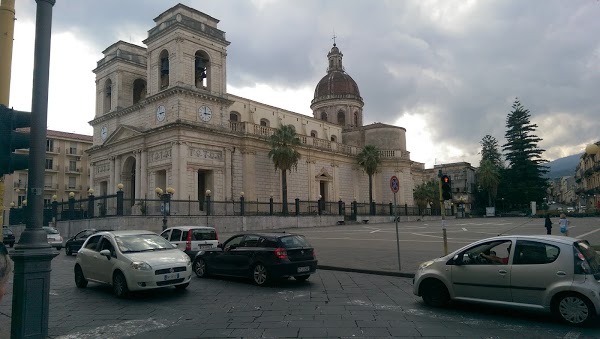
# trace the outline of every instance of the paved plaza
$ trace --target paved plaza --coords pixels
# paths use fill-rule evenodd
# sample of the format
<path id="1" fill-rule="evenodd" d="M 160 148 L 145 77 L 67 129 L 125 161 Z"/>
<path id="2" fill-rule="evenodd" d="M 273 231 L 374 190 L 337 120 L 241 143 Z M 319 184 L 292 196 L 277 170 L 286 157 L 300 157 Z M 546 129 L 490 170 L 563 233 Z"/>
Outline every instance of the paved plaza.
<path id="1" fill-rule="evenodd" d="M 109 287 L 90 283 L 86 289 L 76 289 L 72 273 L 75 257 L 66 257 L 62 251 L 52 262 L 49 333 L 52 338 L 210 338 L 225 337 L 248 338 L 297 338 L 301 337 L 342 338 L 424 337 L 449 338 L 600 338 L 600 323 L 588 328 L 576 328 L 564 325 L 548 315 L 466 304 L 457 304 L 445 309 L 429 308 L 412 293 L 412 279 L 398 276 L 321 269 L 306 282 L 300 283 L 292 279 L 265 287 L 258 287 L 243 279 L 195 278 L 185 292 L 167 288 L 145 293 L 138 293 L 128 299 L 116 299 Z M 316 245 L 319 264 L 369 269 L 388 273 L 397 269 L 394 223 L 371 225 L 347 225 L 301 231 Z M 416 263 L 408 253 L 419 246 L 426 255 L 439 251 L 441 243 L 435 234 L 439 225 L 408 223 L 401 228 L 401 256 L 408 275 L 412 272 L 407 268 Z M 476 239 L 488 236 L 494 226 L 484 219 L 469 220 L 471 224 L 452 219 L 448 235 L 451 249 Z M 0 304 L 0 338 L 9 337 L 12 291 L 12 287 Z M 530 231 L 537 227 L 538 219 L 530 222 L 526 218 L 495 221 L 516 233 Z M 598 220 L 574 220 L 573 235 L 589 234 L 585 238 L 600 235 L 592 227 Z M 372 255 L 378 253 L 377 258 L 361 258 L 362 254 Z M 352 252 L 352 243 L 358 250 Z"/>

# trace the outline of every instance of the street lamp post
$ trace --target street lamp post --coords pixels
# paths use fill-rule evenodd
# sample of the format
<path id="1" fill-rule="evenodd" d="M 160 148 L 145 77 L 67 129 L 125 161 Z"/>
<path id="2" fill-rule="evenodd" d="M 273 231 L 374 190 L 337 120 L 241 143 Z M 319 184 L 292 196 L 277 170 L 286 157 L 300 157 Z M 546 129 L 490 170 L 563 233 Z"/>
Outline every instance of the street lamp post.
<path id="1" fill-rule="evenodd" d="M 175 192 L 174 188 L 168 186 L 165 193 L 161 188 L 157 187 L 155 191 L 158 197 L 161 199 L 162 203 L 162 211 L 163 217 L 162 224 L 162 228 L 164 231 L 167 227 L 168 220 L 166 216 L 170 215 L 170 203 L 171 197 L 174 193 Z"/>

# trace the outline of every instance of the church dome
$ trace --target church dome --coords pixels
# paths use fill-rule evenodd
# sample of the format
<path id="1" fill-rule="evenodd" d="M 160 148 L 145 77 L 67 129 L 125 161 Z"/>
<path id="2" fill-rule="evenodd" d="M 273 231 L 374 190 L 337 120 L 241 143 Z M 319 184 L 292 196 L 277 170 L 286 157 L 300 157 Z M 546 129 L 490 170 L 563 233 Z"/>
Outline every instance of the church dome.
<path id="1" fill-rule="evenodd" d="M 320 80 L 315 89 L 314 98 L 312 101 L 313 104 L 322 100 L 346 98 L 351 99 L 356 99 L 362 102 L 358 86 L 351 76 L 346 73 L 342 65 L 342 59 L 343 55 L 335 44 L 328 54 L 329 64 L 326 75 Z"/>
<path id="2" fill-rule="evenodd" d="M 351 76 L 342 71 L 331 71 L 321 79 L 317 85 L 315 90 L 314 99 L 325 99 L 335 97 L 343 97 L 348 96 L 360 98 L 360 93 L 356 83 Z"/>

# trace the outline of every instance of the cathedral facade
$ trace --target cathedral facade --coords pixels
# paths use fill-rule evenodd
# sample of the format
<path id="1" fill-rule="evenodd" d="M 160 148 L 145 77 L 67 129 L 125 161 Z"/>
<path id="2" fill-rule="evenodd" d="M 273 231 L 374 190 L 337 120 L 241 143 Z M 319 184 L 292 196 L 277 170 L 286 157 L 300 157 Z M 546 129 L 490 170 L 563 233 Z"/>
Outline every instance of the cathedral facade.
<path id="1" fill-rule="evenodd" d="M 357 83 L 345 72 L 342 62 L 343 55 L 335 44 L 327 55 L 327 73 L 316 86 L 314 98 L 310 104 L 314 117 L 289 111 L 228 93 L 226 84 L 227 47 L 230 43 L 217 25 L 219 20 L 179 3 L 154 19 L 156 25 L 149 31 L 143 47 L 120 41 L 107 48 L 94 71 L 96 75 L 96 115 L 90 123 L 93 127 L 93 145 L 88 151 L 91 164 L 91 187 L 97 195 L 114 194 L 121 183 L 126 199 L 155 198 L 155 188 L 174 187 L 173 199 L 204 201 L 208 190 L 215 201 L 230 201 L 243 195 L 248 200 L 281 202 L 281 174 L 268 156 L 269 149 L 268 138 L 279 126 L 293 124 L 301 141 L 301 158 L 295 170 L 288 174 L 288 199 L 315 200 L 320 197 L 326 201 L 368 201 L 368 177 L 357 164 L 356 157 L 364 145 L 371 144 L 380 148 L 382 163 L 374 177 L 373 193 L 375 202 L 386 203 L 394 200 L 389 185 L 391 176 L 398 176 L 400 184 L 397 200 L 400 204 L 414 205 L 412 192 L 415 185 L 426 179 L 424 164 L 412 161 L 406 147 L 405 128 L 378 123 L 363 126 L 363 102 Z"/>

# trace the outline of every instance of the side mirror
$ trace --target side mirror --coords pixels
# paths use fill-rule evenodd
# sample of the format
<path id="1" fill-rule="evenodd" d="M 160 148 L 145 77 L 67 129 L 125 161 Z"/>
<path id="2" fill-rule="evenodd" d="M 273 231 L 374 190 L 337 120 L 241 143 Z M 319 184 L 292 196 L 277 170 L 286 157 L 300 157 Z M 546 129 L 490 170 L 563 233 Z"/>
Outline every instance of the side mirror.
<path id="1" fill-rule="evenodd" d="M 107 257 L 109 261 L 111 258 L 111 253 L 108 249 L 104 249 L 99 252 L 100 254 Z"/>
<path id="2" fill-rule="evenodd" d="M 218 243 L 217 248 L 223 249 L 223 244 L 222 243 Z"/>
<path id="3" fill-rule="evenodd" d="M 451 260 L 450 260 L 448 264 L 459 266 L 463 264 L 462 258 L 459 254 L 455 254 Z"/>

